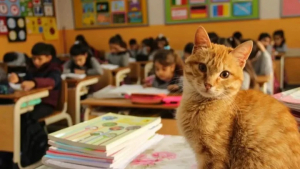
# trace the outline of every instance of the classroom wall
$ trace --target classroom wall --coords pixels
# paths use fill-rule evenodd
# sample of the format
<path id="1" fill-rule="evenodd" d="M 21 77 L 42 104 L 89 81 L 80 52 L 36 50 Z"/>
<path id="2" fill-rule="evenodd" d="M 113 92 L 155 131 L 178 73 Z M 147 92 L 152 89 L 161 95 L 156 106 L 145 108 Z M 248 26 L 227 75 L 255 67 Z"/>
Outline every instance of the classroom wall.
<path id="1" fill-rule="evenodd" d="M 57 40 L 46 41 L 44 40 L 42 35 L 28 35 L 27 38 L 27 42 L 9 43 L 8 40 L 7 36 L 0 36 L 0 59 L 2 62 L 3 56 L 4 54 L 11 51 L 15 51 L 24 52 L 28 54 L 30 57 L 31 53 L 31 49 L 34 44 L 38 42 L 41 42 L 50 43 L 55 46 L 56 49 L 58 53 L 63 53 L 63 47 L 62 32 L 60 29 L 59 34 L 59 39 Z M 62 10 L 58 10 L 57 6 L 59 5 L 58 0 L 55 0 L 55 8 L 57 16 L 58 16 L 59 13 L 60 15 Z M 60 23 L 60 21 L 57 22 Z"/>
<path id="2" fill-rule="evenodd" d="M 72 17 L 72 4 L 71 0 L 65 0 L 60 2 L 62 6 L 67 6 L 62 9 L 63 17 L 65 17 L 60 24 L 61 27 L 65 27 L 67 29 L 66 34 L 66 45 L 68 49 L 74 42 L 75 35 L 83 34 L 91 45 L 98 49 L 109 50 L 108 42 L 109 38 L 117 33 L 121 34 L 126 42 L 131 38 L 135 38 L 139 41 L 146 37 L 155 37 L 161 33 L 168 37 L 172 48 L 178 50 L 182 50 L 185 44 L 193 40 L 194 33 L 197 27 L 200 25 L 204 26 L 208 32 L 212 31 L 216 32 L 219 36 L 226 37 L 231 36 L 234 31 L 241 31 L 245 38 L 257 39 L 259 34 L 263 31 L 272 34 L 275 29 L 282 29 L 286 32 L 287 45 L 292 48 L 300 47 L 300 39 L 296 36 L 300 27 L 300 17 L 296 18 L 288 18 L 280 19 L 280 0 L 266 0 L 260 1 L 260 20 L 235 21 L 221 22 L 202 23 L 175 25 L 164 25 L 164 0 L 148 0 L 149 22 L 149 26 L 145 27 L 118 28 L 100 29 L 74 30 L 74 21 Z"/>

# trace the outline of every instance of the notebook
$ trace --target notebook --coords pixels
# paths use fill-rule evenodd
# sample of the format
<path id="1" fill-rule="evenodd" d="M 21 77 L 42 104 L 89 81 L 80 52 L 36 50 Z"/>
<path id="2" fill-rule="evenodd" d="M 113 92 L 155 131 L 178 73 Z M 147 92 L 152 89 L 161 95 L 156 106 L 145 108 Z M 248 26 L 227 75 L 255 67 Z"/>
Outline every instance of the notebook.
<path id="1" fill-rule="evenodd" d="M 290 90 L 280 93 L 273 95 L 274 99 L 275 98 L 284 104 L 288 107 L 294 110 L 299 111 L 300 111 L 300 88 L 297 88 Z"/>
<path id="2" fill-rule="evenodd" d="M 119 68 L 119 66 L 118 65 L 108 64 L 103 64 L 100 66 L 104 69 L 113 70 Z"/>
<path id="3" fill-rule="evenodd" d="M 71 158 L 62 158 L 51 155 L 45 155 L 42 160 L 43 164 L 44 164 L 51 167 L 58 168 L 79 169 L 83 169 L 87 166 L 87 169 L 94 169 L 95 167 L 100 168 L 102 166 L 108 166 L 108 168 L 117 169 L 123 169 L 127 167 L 132 160 L 133 160 L 139 155 L 150 147 L 154 145 L 160 141 L 165 137 L 161 135 L 155 135 L 153 138 L 149 139 L 146 143 L 134 150 L 133 150 L 131 154 L 127 156 L 127 158 L 120 162 L 114 165 L 110 165 L 109 163 L 103 163 L 86 160 L 75 160 Z M 106 168 L 104 167 L 102 167 L 102 168 Z"/>
<path id="4" fill-rule="evenodd" d="M 159 117 L 152 118 L 142 117 L 138 117 L 123 115 L 119 115 L 111 113 L 93 119 L 76 125 L 50 134 L 48 136 L 50 140 L 59 142 L 75 146 L 107 151 L 127 141 L 136 137 L 161 123 L 161 118 Z"/>
<path id="5" fill-rule="evenodd" d="M 63 74 L 62 73 L 61 78 L 64 80 L 68 78 L 75 79 L 84 79 L 86 76 L 86 74 L 78 74 L 72 73 L 66 73 L 68 74 Z"/>

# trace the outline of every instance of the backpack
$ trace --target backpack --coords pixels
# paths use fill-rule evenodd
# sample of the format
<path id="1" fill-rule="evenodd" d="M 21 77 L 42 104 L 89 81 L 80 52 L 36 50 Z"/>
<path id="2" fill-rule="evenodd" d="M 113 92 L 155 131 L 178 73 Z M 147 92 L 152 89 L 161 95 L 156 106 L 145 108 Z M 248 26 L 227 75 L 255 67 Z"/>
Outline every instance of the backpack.
<path id="1" fill-rule="evenodd" d="M 43 127 L 38 121 L 31 118 L 30 117 L 30 113 L 21 116 L 21 162 L 22 166 L 27 166 L 39 161 L 45 155 L 48 148 L 47 140 L 47 135 Z"/>

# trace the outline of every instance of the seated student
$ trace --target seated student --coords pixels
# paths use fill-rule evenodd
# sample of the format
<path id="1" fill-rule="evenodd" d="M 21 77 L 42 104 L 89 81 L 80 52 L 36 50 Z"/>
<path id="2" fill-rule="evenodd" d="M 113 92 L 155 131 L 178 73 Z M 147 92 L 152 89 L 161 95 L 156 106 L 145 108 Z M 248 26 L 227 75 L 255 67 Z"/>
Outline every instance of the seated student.
<path id="1" fill-rule="evenodd" d="M 137 55 L 139 51 L 139 45 L 137 43 L 136 39 L 130 39 L 129 43 L 130 47 L 130 49 L 131 57 L 136 58 Z"/>
<path id="2" fill-rule="evenodd" d="M 184 60 L 189 56 L 192 54 L 192 49 L 193 51 L 194 44 L 190 42 L 191 43 L 187 43 L 184 48 L 184 53 L 183 60 Z"/>
<path id="3" fill-rule="evenodd" d="M 153 87 L 163 89 L 167 89 L 172 92 L 181 91 L 182 89 L 183 64 L 182 59 L 172 50 L 168 50 L 162 49 L 164 50 L 159 50 L 155 55 L 153 60 L 154 66 L 155 75 L 150 77 L 146 78 L 144 86 L 149 87 Z"/>
<path id="4" fill-rule="evenodd" d="M 73 73 L 77 74 L 96 75 L 102 75 L 103 73 L 103 71 L 99 62 L 93 57 L 88 53 L 88 48 L 84 45 L 80 43 L 72 46 L 70 50 L 71 60 L 67 61 L 63 66 L 63 73 Z"/>
<path id="5" fill-rule="evenodd" d="M 249 59 L 251 62 L 254 70 L 257 76 L 269 76 L 273 74 L 273 65 L 271 56 L 265 48 L 263 44 L 259 41 L 257 42 L 253 41 L 253 46 L 252 51 L 250 54 Z M 272 83 L 274 83 L 270 80 L 267 85 L 267 93 L 271 93 L 272 89 Z"/>
<path id="6" fill-rule="evenodd" d="M 129 65 L 130 52 L 126 49 L 126 45 L 125 43 L 120 36 L 121 35 L 118 35 L 111 37 L 109 41 L 110 51 L 110 53 L 108 57 L 108 62 L 111 64 L 118 65 L 121 67 L 125 67 Z"/>
<path id="7" fill-rule="evenodd" d="M 234 32 L 232 37 L 240 42 L 244 41 L 243 40 L 243 36 L 241 32 L 237 31 L 235 32 Z"/>
<path id="8" fill-rule="evenodd" d="M 167 50 L 171 49 L 171 48 L 167 39 L 163 34 L 160 34 L 156 39 L 156 44 L 157 42 L 158 49 L 167 49 Z"/>
<path id="9" fill-rule="evenodd" d="M 210 39 L 211 43 L 215 43 L 215 45 L 218 41 L 219 37 L 215 32 L 209 32 L 208 35 Z"/>
<path id="10" fill-rule="evenodd" d="M 286 39 L 285 38 L 283 30 L 278 30 L 274 32 L 273 35 L 274 44 L 273 48 L 278 52 L 279 52 L 283 53 L 287 51 Z"/>
<path id="11" fill-rule="evenodd" d="M 42 88 L 49 87 L 53 88 L 49 92 L 49 96 L 42 99 L 42 103 L 35 106 L 33 111 L 30 114 L 33 119 L 37 120 L 41 118 L 45 117 L 53 113 L 57 105 L 57 100 L 58 100 L 61 88 L 61 66 L 57 63 L 51 62 L 52 58 L 51 51 L 48 45 L 44 43 L 36 43 L 31 50 L 32 56 L 27 66 L 28 70 L 25 77 L 21 79 L 14 73 L 10 74 L 9 81 L 11 83 L 20 83 L 23 90 L 27 91 L 36 88 Z"/>
<path id="12" fill-rule="evenodd" d="M 7 64 L 9 66 L 26 66 L 26 62 L 27 62 L 29 57 L 24 53 L 18 52 L 9 52 L 5 54 L 3 58 L 3 62 Z"/>
<path id="13" fill-rule="evenodd" d="M 148 59 L 146 60 L 153 60 L 155 54 L 158 49 L 158 47 L 156 42 L 153 38 L 149 37 L 151 38 L 145 38 L 142 42 L 142 48 L 139 54 L 141 54 L 147 57 Z M 136 59 L 139 60 L 139 58 Z"/>
<path id="14" fill-rule="evenodd" d="M 255 89 L 256 87 L 256 75 L 254 70 L 252 66 L 250 61 L 247 61 L 243 71 L 243 80 L 242 84 L 241 89 L 246 90 L 251 89 Z"/>
<path id="15" fill-rule="evenodd" d="M 273 47 L 272 49 L 271 42 L 271 38 L 270 34 L 266 33 L 261 33 L 259 36 L 258 40 L 261 42 L 269 53 L 270 54 L 272 55 Z"/>

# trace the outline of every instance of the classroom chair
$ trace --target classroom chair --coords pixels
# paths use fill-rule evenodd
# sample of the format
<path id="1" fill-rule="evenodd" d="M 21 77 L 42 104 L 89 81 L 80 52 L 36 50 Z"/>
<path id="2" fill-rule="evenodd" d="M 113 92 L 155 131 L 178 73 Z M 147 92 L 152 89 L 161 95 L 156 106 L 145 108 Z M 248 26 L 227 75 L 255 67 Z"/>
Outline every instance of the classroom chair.
<path id="1" fill-rule="evenodd" d="M 146 64 L 144 70 L 144 78 L 146 78 L 150 75 L 149 74 L 153 68 L 153 62 L 150 62 Z"/>
<path id="2" fill-rule="evenodd" d="M 68 126 L 72 126 L 72 120 L 70 116 L 67 112 L 68 93 L 68 89 L 67 82 L 63 80 L 62 82 L 61 93 L 59 100 L 58 106 L 56 111 L 51 115 L 48 116 L 44 118 L 39 120 L 40 121 L 44 121 L 46 125 L 49 125 L 62 120 L 67 120 Z"/>
<path id="3" fill-rule="evenodd" d="M 117 72 L 115 76 L 116 80 L 115 78 L 116 85 L 115 83 L 116 87 L 120 86 L 121 82 L 125 81 L 124 80 L 131 71 L 130 68 L 125 68 L 127 69 L 123 69 Z"/>

